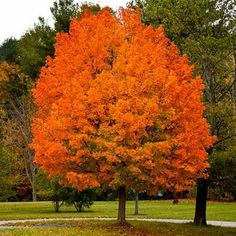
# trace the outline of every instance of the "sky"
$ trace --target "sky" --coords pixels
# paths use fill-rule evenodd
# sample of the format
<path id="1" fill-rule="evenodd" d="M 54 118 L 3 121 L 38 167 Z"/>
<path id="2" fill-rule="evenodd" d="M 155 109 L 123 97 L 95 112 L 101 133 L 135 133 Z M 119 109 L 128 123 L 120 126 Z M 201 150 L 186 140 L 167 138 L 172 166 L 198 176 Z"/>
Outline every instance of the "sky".
<path id="1" fill-rule="evenodd" d="M 52 19 L 51 15 L 50 8 L 55 0 L 0 0 L 0 44 L 2 44 L 5 39 L 12 37 L 19 39 L 21 35 L 23 35 L 28 29 L 33 27 L 34 23 L 38 23 L 38 18 L 39 16 L 43 17 L 47 20 L 50 25 L 52 25 Z M 99 3 L 102 7 L 105 6 L 109 6 L 116 10 L 121 6 L 125 6 L 128 0 L 88 0 L 87 2 L 95 3 Z M 85 1 L 74 0 L 74 2 L 80 3 Z"/>

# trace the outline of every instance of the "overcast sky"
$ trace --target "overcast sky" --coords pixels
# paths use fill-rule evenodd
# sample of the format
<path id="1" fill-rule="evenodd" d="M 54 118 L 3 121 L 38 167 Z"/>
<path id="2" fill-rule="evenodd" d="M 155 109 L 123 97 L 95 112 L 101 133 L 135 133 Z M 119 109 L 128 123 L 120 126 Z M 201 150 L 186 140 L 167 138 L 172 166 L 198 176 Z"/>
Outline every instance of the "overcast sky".
<path id="1" fill-rule="evenodd" d="M 50 10 L 50 8 L 55 0 L 0 0 L 0 45 L 6 38 L 13 37 L 19 39 L 22 34 L 28 29 L 33 27 L 34 23 L 38 23 L 38 17 L 41 16 L 48 20 L 49 23 L 52 24 L 52 20 Z M 116 10 L 121 6 L 125 6 L 128 0 L 89 0 L 86 2 L 98 3 L 102 6 L 109 6 Z M 85 1 L 74 0 L 74 2 L 80 3 Z"/>

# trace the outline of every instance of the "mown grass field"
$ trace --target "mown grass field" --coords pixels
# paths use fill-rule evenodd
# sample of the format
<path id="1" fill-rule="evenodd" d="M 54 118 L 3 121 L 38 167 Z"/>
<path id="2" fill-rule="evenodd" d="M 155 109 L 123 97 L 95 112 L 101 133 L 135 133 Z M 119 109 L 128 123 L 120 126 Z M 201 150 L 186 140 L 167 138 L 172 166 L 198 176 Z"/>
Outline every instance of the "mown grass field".
<path id="1" fill-rule="evenodd" d="M 31 236 L 35 235 L 44 236 L 50 235 L 63 236 L 79 235 L 84 236 L 114 236 L 123 235 L 146 236 L 150 235 L 163 236 L 196 236 L 200 235 L 215 236 L 232 236 L 236 235 L 236 228 L 228 228 L 208 226 L 209 227 L 198 227 L 192 224 L 177 224 L 153 222 L 128 221 L 128 225 L 120 227 L 115 221 L 96 221 L 92 220 L 82 221 L 64 221 L 62 219 L 54 221 L 31 223 L 18 223 L 15 225 L 27 227 L 18 229 L 0 229 L 0 236 Z M 78 214 L 72 206 L 62 206 L 60 213 L 54 213 L 52 202 L 42 202 L 0 203 L 0 220 L 9 219 L 50 218 L 91 217 L 116 217 L 117 213 L 118 202 L 115 201 L 111 202 L 95 202 L 90 209 L 86 209 L 86 211 Z M 178 205 L 173 205 L 171 201 L 139 201 L 139 218 L 161 218 L 184 219 L 193 219 L 194 211 L 194 201 L 181 200 Z M 221 203 L 209 202 L 207 208 L 207 215 L 208 220 L 236 221 L 236 203 Z M 136 217 L 134 214 L 134 201 L 127 201 L 127 217 Z"/>
<path id="2" fill-rule="evenodd" d="M 100 202 L 95 202 L 89 209 L 85 209 L 85 212 L 77 213 L 72 206 L 61 206 L 61 212 L 55 213 L 51 202 L 18 202 L 0 203 L 0 220 L 7 219 L 18 219 L 41 218 L 85 217 L 116 217 L 117 215 L 118 201 L 102 201 Z M 175 205 L 171 203 L 173 202 L 169 200 L 167 201 L 139 201 L 139 215 L 137 216 L 134 215 L 134 201 L 127 201 L 126 213 L 126 217 L 154 218 L 173 219 L 193 219 L 194 213 L 195 205 L 194 201 L 190 200 L 180 200 L 179 204 Z M 207 208 L 207 220 L 236 221 L 236 203 L 225 203 L 209 202 Z"/>

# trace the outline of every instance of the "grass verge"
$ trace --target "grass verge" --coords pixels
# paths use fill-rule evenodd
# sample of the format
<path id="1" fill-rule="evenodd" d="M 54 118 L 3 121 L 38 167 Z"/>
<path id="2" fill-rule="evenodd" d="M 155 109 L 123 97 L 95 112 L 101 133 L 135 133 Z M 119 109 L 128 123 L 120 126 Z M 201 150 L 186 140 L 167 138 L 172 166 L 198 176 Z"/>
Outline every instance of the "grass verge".
<path id="1" fill-rule="evenodd" d="M 18 202 L 0 203 L 0 220 L 9 219 L 23 219 L 46 218 L 58 218 L 81 217 L 116 217 L 117 215 L 118 201 L 102 201 L 100 202 L 96 202 L 88 209 L 81 213 L 77 213 L 72 206 L 62 206 L 61 212 L 55 213 L 51 202 Z M 180 200 L 180 203 L 174 206 L 169 199 L 168 201 L 139 201 L 139 215 L 137 216 L 134 215 L 134 201 L 127 201 L 126 213 L 126 217 L 152 218 L 175 219 L 193 219 L 194 213 L 195 202 L 187 200 Z M 207 208 L 207 220 L 232 221 L 236 221 L 236 203 L 223 203 L 209 202 Z"/>

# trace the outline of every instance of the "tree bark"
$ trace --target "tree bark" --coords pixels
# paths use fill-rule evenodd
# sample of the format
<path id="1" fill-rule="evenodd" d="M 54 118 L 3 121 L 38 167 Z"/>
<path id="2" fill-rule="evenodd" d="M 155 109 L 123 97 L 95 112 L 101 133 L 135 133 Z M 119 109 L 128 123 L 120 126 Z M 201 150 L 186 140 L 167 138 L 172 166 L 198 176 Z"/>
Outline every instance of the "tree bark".
<path id="1" fill-rule="evenodd" d="M 35 187 L 35 183 L 34 183 L 30 186 L 32 186 L 32 199 L 33 201 L 37 201 L 37 195 Z M 33 182 L 35 182 L 34 180 Z"/>
<path id="2" fill-rule="evenodd" d="M 120 224 L 124 224 L 126 223 L 125 216 L 125 210 L 126 206 L 125 208 L 126 202 L 126 189 L 124 185 L 122 187 L 121 185 L 118 189 L 119 206 L 118 211 L 118 217 L 117 219 Z"/>
<path id="3" fill-rule="evenodd" d="M 197 195 L 196 200 L 195 211 L 194 224 L 200 226 L 205 226 L 207 225 L 206 218 L 206 206 L 207 200 L 208 184 L 207 179 L 198 179 L 197 186 Z"/>

